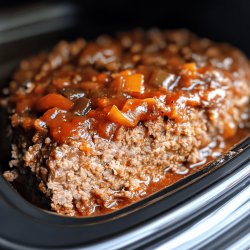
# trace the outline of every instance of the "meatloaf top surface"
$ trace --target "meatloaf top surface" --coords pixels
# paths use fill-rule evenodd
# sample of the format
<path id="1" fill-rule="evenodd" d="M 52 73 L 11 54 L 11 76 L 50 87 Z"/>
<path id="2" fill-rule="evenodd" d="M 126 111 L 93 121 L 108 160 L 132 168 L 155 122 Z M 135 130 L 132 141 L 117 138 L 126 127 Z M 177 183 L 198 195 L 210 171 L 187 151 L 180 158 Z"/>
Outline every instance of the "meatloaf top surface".
<path id="1" fill-rule="evenodd" d="M 69 43 L 64 41 L 59 43 L 51 53 L 42 53 L 38 56 L 21 62 L 20 68 L 15 74 L 10 87 L 11 96 L 8 103 L 15 108 L 15 113 L 12 117 L 12 122 L 14 126 L 20 125 L 27 129 L 33 127 L 41 134 L 49 132 L 52 139 L 59 143 L 75 140 L 83 140 L 82 150 L 89 151 L 93 147 L 91 137 L 98 136 L 109 139 L 114 137 L 116 131 L 120 126 L 133 127 L 144 121 L 155 120 L 160 116 L 177 122 L 186 119 L 183 109 L 191 107 L 205 108 L 218 106 L 224 99 L 229 88 L 237 95 L 249 92 L 241 85 L 242 79 L 249 79 L 249 64 L 243 54 L 238 50 L 226 44 L 216 44 L 207 39 L 201 39 L 187 31 L 164 31 L 152 30 L 146 33 L 139 30 L 129 33 L 119 33 L 115 39 L 108 36 L 101 36 L 94 42 L 87 42 L 82 39 Z M 223 136 L 228 137 L 233 135 L 236 130 L 234 124 L 229 124 L 224 128 Z"/>

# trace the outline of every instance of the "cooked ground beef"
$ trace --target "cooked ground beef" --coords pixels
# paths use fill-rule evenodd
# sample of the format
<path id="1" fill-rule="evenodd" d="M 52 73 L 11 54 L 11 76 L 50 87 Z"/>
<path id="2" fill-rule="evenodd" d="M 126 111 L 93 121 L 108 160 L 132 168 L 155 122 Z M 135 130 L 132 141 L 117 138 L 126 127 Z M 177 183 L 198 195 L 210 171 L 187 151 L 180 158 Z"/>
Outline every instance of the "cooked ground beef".
<path id="1" fill-rule="evenodd" d="M 150 185 L 171 177 L 171 174 L 185 174 L 189 171 L 188 164 L 195 164 L 204 160 L 204 147 L 207 154 L 212 154 L 214 148 L 221 153 L 225 139 L 235 136 L 238 128 L 248 127 L 250 69 L 249 62 L 240 51 L 226 44 L 217 44 L 207 39 L 202 39 L 185 30 L 169 31 L 152 30 L 147 32 L 138 30 L 131 32 L 118 34 L 114 39 L 106 35 L 98 38 L 93 43 L 80 39 L 71 43 L 62 41 L 49 53 L 45 52 L 26 60 L 22 61 L 8 89 L 9 96 L 3 101 L 10 112 L 13 133 L 12 158 L 10 165 L 15 172 L 5 172 L 4 176 L 10 181 L 17 177 L 17 173 L 25 175 L 27 171 L 32 171 L 39 184 L 39 188 L 49 200 L 52 210 L 65 215 L 93 215 L 105 211 L 118 209 L 123 202 L 132 202 L 146 196 Z"/>

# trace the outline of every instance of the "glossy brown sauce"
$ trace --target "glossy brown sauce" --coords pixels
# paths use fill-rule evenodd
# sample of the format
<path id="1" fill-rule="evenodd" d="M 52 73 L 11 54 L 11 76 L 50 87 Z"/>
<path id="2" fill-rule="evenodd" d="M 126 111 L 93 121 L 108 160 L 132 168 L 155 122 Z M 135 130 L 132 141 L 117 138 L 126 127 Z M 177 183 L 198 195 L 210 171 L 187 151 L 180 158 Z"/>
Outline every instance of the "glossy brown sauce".
<path id="1" fill-rule="evenodd" d="M 211 66 L 197 67 L 195 63 L 188 63 L 180 66 L 170 65 L 172 69 L 171 73 L 161 69 L 152 69 L 152 67 L 141 66 L 138 71 L 132 70 L 128 70 L 117 73 L 102 73 L 92 76 L 92 81 L 87 81 L 76 84 L 65 84 L 72 74 L 72 71 L 62 71 L 63 77 L 55 78 L 52 82 L 53 86 L 52 91 L 50 86 L 37 84 L 32 93 L 24 96 L 17 92 L 16 96 L 12 97 L 11 102 L 16 103 L 16 111 L 18 115 L 23 117 L 22 126 L 26 129 L 34 128 L 41 134 L 46 134 L 48 131 L 52 139 L 60 144 L 75 140 L 82 140 L 83 144 L 81 149 L 87 152 L 91 151 L 92 140 L 86 139 L 94 135 L 109 139 L 113 138 L 117 129 L 121 126 L 134 127 L 140 122 L 151 120 L 156 120 L 159 116 L 166 117 L 177 122 L 185 121 L 185 115 L 183 115 L 183 106 L 188 107 L 205 107 L 215 105 L 221 102 L 229 88 L 221 81 L 220 85 L 213 86 L 213 82 L 207 83 L 201 78 L 206 74 L 212 73 L 213 69 Z M 225 138 L 232 136 L 236 131 L 235 127 L 228 127 L 224 134 Z M 15 120 L 17 116 L 12 116 L 12 123 L 15 124 Z M 233 92 L 235 87 L 231 86 Z"/>

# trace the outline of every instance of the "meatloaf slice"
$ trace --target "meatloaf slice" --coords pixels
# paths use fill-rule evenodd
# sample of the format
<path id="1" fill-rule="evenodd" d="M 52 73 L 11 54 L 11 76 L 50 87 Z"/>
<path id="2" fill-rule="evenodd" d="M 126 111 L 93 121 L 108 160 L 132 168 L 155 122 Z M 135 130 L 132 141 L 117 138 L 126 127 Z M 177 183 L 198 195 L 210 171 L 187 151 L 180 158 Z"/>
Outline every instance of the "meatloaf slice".
<path id="1" fill-rule="evenodd" d="M 147 32 L 137 30 L 132 32 L 120 33 L 116 37 L 102 36 L 91 42 L 80 39 L 73 43 L 61 42 L 50 52 L 22 61 L 8 89 L 9 94 L 3 102 L 10 112 L 13 137 L 11 167 L 21 174 L 31 171 L 39 183 L 39 188 L 50 201 L 51 209 L 60 214 L 71 215 L 94 215 L 104 211 L 111 211 L 119 208 L 122 204 L 136 201 L 146 196 L 150 185 L 167 179 L 176 174 L 188 174 L 189 165 L 204 161 L 204 147 L 211 156 L 215 146 L 217 151 L 222 152 L 225 140 L 237 134 L 238 128 L 248 127 L 249 102 L 250 92 L 249 87 L 250 71 L 249 62 L 240 51 L 226 44 L 217 44 L 207 39 L 202 39 L 185 30 L 169 31 L 151 30 Z M 11 181 L 14 177 L 8 171 L 4 175 Z"/>

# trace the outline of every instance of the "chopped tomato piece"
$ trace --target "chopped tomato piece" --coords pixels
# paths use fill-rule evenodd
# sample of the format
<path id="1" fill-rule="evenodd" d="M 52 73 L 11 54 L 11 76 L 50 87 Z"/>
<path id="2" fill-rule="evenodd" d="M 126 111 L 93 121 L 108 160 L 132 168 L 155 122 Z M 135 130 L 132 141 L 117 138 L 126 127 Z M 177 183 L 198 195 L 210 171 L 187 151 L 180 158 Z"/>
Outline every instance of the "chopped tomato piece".
<path id="1" fill-rule="evenodd" d="M 118 109 L 117 106 L 113 105 L 110 111 L 107 116 L 109 120 L 116 123 L 120 125 L 129 126 L 127 127 L 132 127 L 136 126 L 135 120 L 134 122 L 129 116 Z"/>
<path id="2" fill-rule="evenodd" d="M 66 110 L 70 110 L 74 103 L 65 97 L 59 94 L 53 93 L 51 93 L 39 99 L 36 105 L 37 110 L 40 111 L 45 111 L 52 108 L 56 107 L 60 109 Z"/>
<path id="3" fill-rule="evenodd" d="M 144 91 L 144 85 L 143 87 L 144 79 L 144 75 L 140 74 L 132 74 L 134 75 L 130 75 L 124 76 L 125 81 L 124 84 L 124 89 L 122 89 L 126 92 L 136 92 L 143 93 Z"/>
<path id="4" fill-rule="evenodd" d="M 55 119 L 55 118 L 60 112 L 61 111 L 57 108 L 53 108 L 48 110 L 43 114 L 44 115 L 40 118 L 47 123 L 54 119 Z"/>

